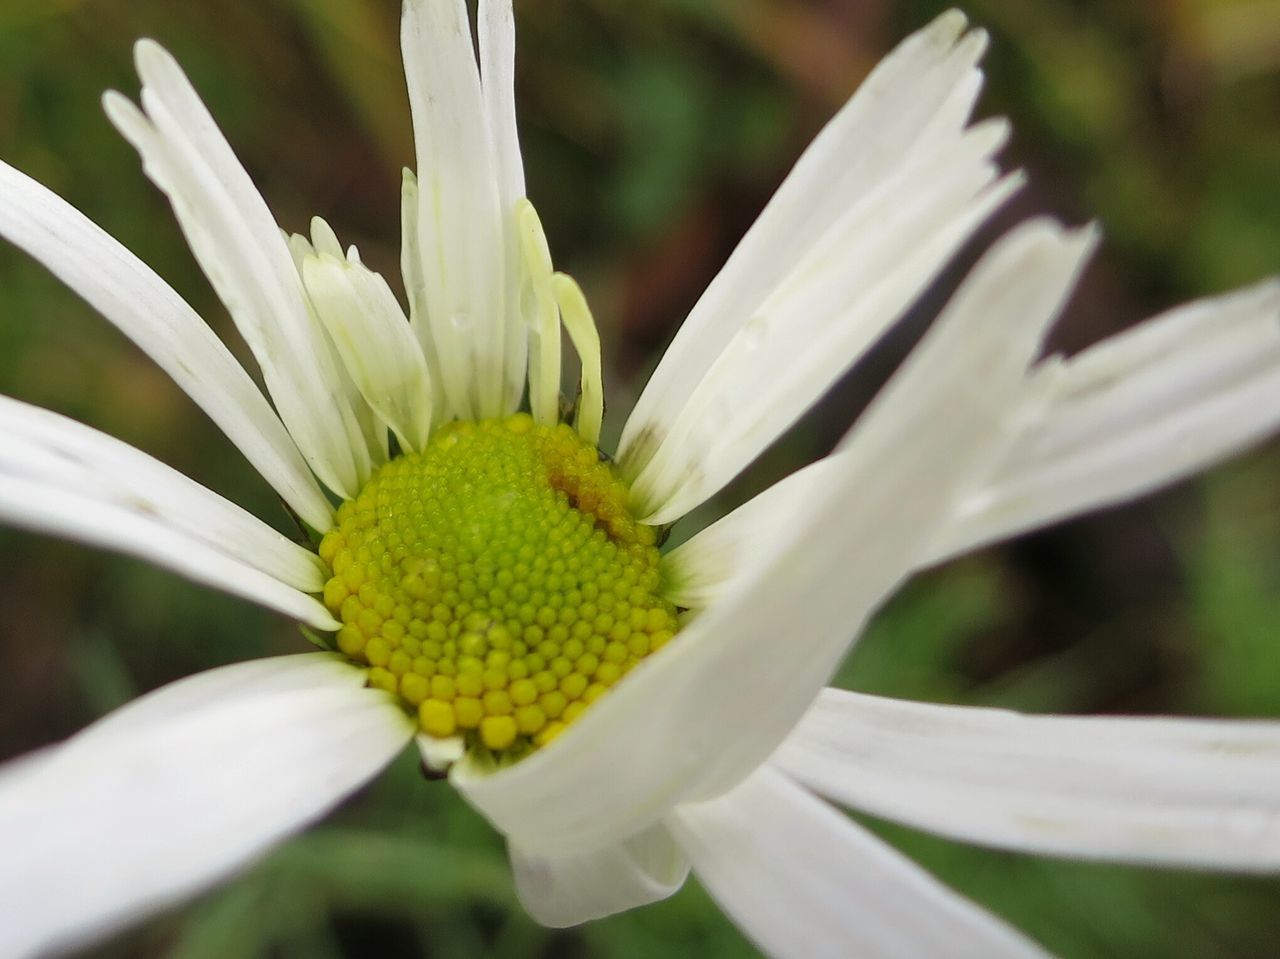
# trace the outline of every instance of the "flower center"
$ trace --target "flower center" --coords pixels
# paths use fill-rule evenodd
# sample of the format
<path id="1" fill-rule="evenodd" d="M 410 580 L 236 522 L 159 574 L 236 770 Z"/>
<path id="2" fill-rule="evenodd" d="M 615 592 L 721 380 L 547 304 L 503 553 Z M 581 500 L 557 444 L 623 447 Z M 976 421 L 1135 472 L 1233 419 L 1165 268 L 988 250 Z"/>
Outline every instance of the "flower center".
<path id="1" fill-rule="evenodd" d="M 425 450 L 396 458 L 378 470 L 354 500 L 343 503 L 318 552 L 334 573 L 324 588 L 324 603 L 343 624 L 335 639 L 341 652 L 370 667 L 370 684 L 395 693 L 416 709 L 422 730 L 432 738 L 463 736 L 466 746 L 513 760 L 550 741 L 642 659 L 671 639 L 678 628 L 675 607 L 661 598 L 656 530 L 638 523 L 627 509 L 629 491 L 609 464 L 569 426 L 540 427 L 525 413 L 498 420 L 452 423 L 438 429 Z"/>

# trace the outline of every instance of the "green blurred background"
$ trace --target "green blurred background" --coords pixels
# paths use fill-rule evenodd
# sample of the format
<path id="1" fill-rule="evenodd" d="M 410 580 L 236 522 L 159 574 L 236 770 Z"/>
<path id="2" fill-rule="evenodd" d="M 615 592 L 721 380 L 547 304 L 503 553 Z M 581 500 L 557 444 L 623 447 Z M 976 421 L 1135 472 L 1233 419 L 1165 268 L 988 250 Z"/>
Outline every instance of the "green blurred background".
<path id="1" fill-rule="evenodd" d="M 583 281 L 603 329 L 614 429 L 674 328 L 809 139 L 881 55 L 945 6 L 926 0 L 531 0 L 519 4 L 518 99 L 530 192 L 544 219 L 558 264 Z M 981 113 L 1010 115 L 1017 131 L 1005 159 L 1031 171 L 1031 185 L 996 226 L 1045 209 L 1076 223 L 1098 216 L 1108 237 L 1054 342 L 1069 352 L 1174 302 L 1255 280 L 1280 267 L 1280 0 L 974 0 L 968 12 L 994 34 Z M 1051 711 L 1280 716 L 1280 446 L 1274 443 L 1190 485 L 1031 536 L 919 577 L 878 619 L 840 676 L 851 687 L 894 695 Z M 398 0 L 1 0 L 0 5 L 0 154 L 80 206 L 168 278 L 243 355 L 224 313 L 186 252 L 167 206 L 102 115 L 97 96 L 108 86 L 136 93 L 129 48 L 136 36 L 156 36 L 178 55 L 288 230 L 321 213 L 376 266 L 396 276 L 399 171 L 413 156 L 397 44 Z M 538 929 L 515 906 L 499 839 L 442 784 L 424 781 L 409 756 L 331 819 L 236 882 L 90 953 L 101 957 L 549 957 L 752 956 L 756 954 L 693 883 L 668 903 L 566 932 Z M 306 647 L 289 623 L 140 564 L 43 538 L 0 532 L 0 757 L 60 738 L 139 692 L 211 665 Z M 1280 952 L 1280 882 L 1075 864 L 976 850 L 871 823 L 956 887 L 1069 957 L 1271 957 Z M 0 390 L 72 415 L 134 443 L 286 528 L 274 497 L 196 408 L 118 333 L 20 253 L 0 248 Z M 891 344 L 717 502 L 721 510 L 828 449 L 900 344 Z"/>

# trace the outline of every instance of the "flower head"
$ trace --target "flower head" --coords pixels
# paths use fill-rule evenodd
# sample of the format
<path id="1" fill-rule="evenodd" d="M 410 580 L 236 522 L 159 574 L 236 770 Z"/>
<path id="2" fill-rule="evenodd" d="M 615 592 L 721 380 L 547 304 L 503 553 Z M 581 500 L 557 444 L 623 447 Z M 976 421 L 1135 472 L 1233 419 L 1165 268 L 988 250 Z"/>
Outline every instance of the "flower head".
<path id="1" fill-rule="evenodd" d="M 887 331 L 1021 179 L 995 165 L 1008 128 L 1001 120 L 970 124 L 986 37 L 951 11 L 891 53 L 816 140 L 689 316 L 625 424 L 615 458 L 601 455 L 601 344 L 581 289 L 555 269 L 536 213 L 524 192 L 513 99 L 514 26 L 509 1 L 480 0 L 477 55 L 462 0 L 407 0 L 402 29 L 419 169 L 403 178 L 403 275 L 409 306 L 318 218 L 306 236 L 283 234 L 178 65 L 154 42 L 137 45 L 142 105 L 108 93 L 106 112 L 139 152 L 260 368 L 267 395 L 175 292 L 85 217 L 17 171 L 0 165 L 0 233 L 38 258 L 132 338 L 186 389 L 315 536 L 301 546 L 193 481 L 93 429 L 9 399 L 0 401 L 0 512 L 8 521 L 135 554 L 278 611 L 319 632 L 329 651 L 240 664 L 184 679 L 136 701 L 69 740 L 0 771 L 1 952 L 20 955 L 65 948 L 217 881 L 326 811 L 413 741 L 507 839 L 521 901 L 546 925 L 574 924 L 669 896 L 692 870 L 765 952 L 779 956 L 1040 955 L 1035 944 L 957 896 L 827 804 L 827 799 L 963 840 L 1065 855 L 1244 869 L 1280 867 L 1275 725 L 1044 717 L 892 701 L 823 688 L 864 623 L 912 572 L 1006 535 L 1153 489 L 1268 435 L 1280 422 L 1280 285 L 1275 282 L 1175 310 L 1069 359 L 1042 356 L 1042 343 L 1096 242 L 1096 232 L 1034 219 L 999 240 L 978 263 L 930 332 L 834 452 L 664 553 L 664 529 L 715 494 L 800 416 Z M 572 417 L 561 417 L 561 326 L 582 360 Z M 105 851 L 88 861 L 73 854 L 92 840 Z"/>

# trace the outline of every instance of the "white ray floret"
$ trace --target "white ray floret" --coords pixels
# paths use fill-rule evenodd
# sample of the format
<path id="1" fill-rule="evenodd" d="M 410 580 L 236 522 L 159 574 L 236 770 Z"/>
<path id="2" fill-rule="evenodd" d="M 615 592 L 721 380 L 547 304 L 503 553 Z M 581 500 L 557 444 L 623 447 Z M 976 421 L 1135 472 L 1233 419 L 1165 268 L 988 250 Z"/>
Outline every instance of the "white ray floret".
<path id="1" fill-rule="evenodd" d="M 154 42 L 140 40 L 136 52 L 138 71 L 143 80 L 142 110 L 120 94 L 110 93 L 103 99 L 109 118 L 141 154 L 147 173 L 169 197 L 189 245 L 255 356 L 274 404 L 310 466 L 326 485 L 344 498 L 354 495 L 369 475 L 373 461 L 354 409 L 332 386 L 338 382 L 337 360 L 308 312 L 305 295 L 287 245 L 264 202 L 174 59 Z"/>
<path id="2" fill-rule="evenodd" d="M 539 218 L 532 204 L 525 199 L 516 209 L 525 289 L 521 292 L 531 299 L 528 369 L 528 384 L 531 414 L 538 424 L 553 425 L 559 418 L 561 359 L 560 315 L 556 297 L 553 265 L 546 237 Z"/>
<path id="3" fill-rule="evenodd" d="M 1031 716 L 1000 710 L 912 703 L 830 689 L 825 691 L 772 759 L 785 771 L 820 793 L 855 808 L 957 839 L 1015 850 L 1158 865 L 1272 872 L 1280 868 L 1280 723 L 1163 718 Z"/>
<path id="4" fill-rule="evenodd" d="M 339 625 L 315 598 L 183 531 L 125 506 L 114 504 L 64 488 L 51 487 L 47 482 L 0 473 L 0 516 L 12 525 L 77 541 L 143 559 L 191 579 L 260 604 L 317 629 L 334 630 Z"/>
<path id="5" fill-rule="evenodd" d="M 226 685 L 215 698 L 164 717 L 164 722 L 117 722 L 97 733 L 93 726 L 54 753 L 41 755 L 17 776 L 18 788 L 0 790 L 0 845 L 7 851 L 0 889 L 6 921 L 0 925 L 0 955 L 19 956 L 66 950 L 187 895 L 232 872 L 316 818 L 386 765 L 408 743 L 413 731 L 402 710 L 385 694 L 349 683 L 317 678 L 310 656 L 299 661 L 310 682 Z M 238 665 L 236 679 L 248 678 Z"/>
<path id="6" fill-rule="evenodd" d="M 965 503 L 937 550 L 943 556 L 973 548 L 1061 518 L 1146 494 L 1259 442 L 1280 428 L 1280 281 L 1271 280 L 1251 288 L 1181 306 L 1100 343 L 1065 362 L 1054 397 L 1041 420 L 1029 426 L 978 495 Z"/>
<path id="7" fill-rule="evenodd" d="M 328 527 L 333 512 L 290 436 L 254 382 L 204 322 L 176 292 L 139 259 L 68 203 L 14 168 L 0 162 L 0 234 L 35 257 L 139 346 L 200 406 L 296 513 L 318 530 Z"/>
<path id="8" fill-rule="evenodd" d="M 303 593 L 318 593 L 327 577 L 324 565 L 313 552 L 295 543 L 248 512 L 168 466 L 118 440 L 66 417 L 0 396 L 0 476 L 7 475 L 71 493 L 110 508 L 128 512 L 201 541 Z"/>
<path id="9" fill-rule="evenodd" d="M 1074 515 L 1151 492 L 1267 437 L 1280 428 L 1280 284 L 1270 280 L 1253 288 L 1179 307 L 1102 342 L 1067 361 L 1048 360 L 1031 379 L 1054 377 L 1048 405 L 1026 428 L 980 488 L 964 499 L 919 564 L 923 567 L 990 542 Z M 671 600 L 697 608 L 713 603 L 731 584 L 745 559 L 786 535 L 795 515 L 840 467 L 838 453 L 792 475 L 674 549 L 665 559 L 672 576 Z"/>
<path id="10" fill-rule="evenodd" d="M 850 221 L 877 192 L 894 194 L 906 203 L 922 181 L 906 184 L 899 178 L 905 168 L 939 163 L 965 138 L 964 128 L 982 81 L 976 65 L 987 44 L 983 31 L 966 32 L 964 16 L 952 10 L 900 45 L 874 71 L 808 149 L 687 318 L 628 419 L 618 451 L 619 464 L 633 477 L 650 468 L 698 387 L 730 344 L 786 279 L 814 261 L 823 237 L 830 237 L 841 220 Z M 664 453 L 670 458 L 678 455 L 673 442 Z M 856 260 L 843 259 L 841 266 L 856 267 Z M 939 227 L 947 221 L 939 208 Z"/>
<path id="11" fill-rule="evenodd" d="M 423 450 L 431 430 L 432 404 L 428 369 L 419 344 L 386 280 L 363 265 L 354 246 L 343 256 L 321 251 L 303 257 L 302 274 L 310 299 L 353 380 L 366 402 L 397 436 L 404 450 Z"/>
<path id="12" fill-rule="evenodd" d="M 820 397 L 894 323 L 969 235 L 1021 182 L 1016 175 L 992 184 L 998 174 L 989 157 L 1008 134 L 1004 123 L 977 126 L 960 141 L 916 166 L 908 166 L 862 199 L 818 241 L 796 268 L 758 305 L 695 388 L 685 406 L 663 428 L 665 439 L 632 483 L 639 513 L 653 524 L 671 523 L 725 485 Z"/>
<path id="13" fill-rule="evenodd" d="M 838 959 L 849 956 L 906 959 L 928 956 L 983 957 L 987 959 L 1048 959 L 1048 954 L 1002 922 L 951 891 L 911 861 L 766 764 L 729 792 L 708 802 L 682 807 L 672 818 L 672 828 L 692 860 L 694 870 L 709 892 L 766 954 L 783 959 Z"/>
<path id="14" fill-rule="evenodd" d="M 440 358 L 434 345 L 428 319 L 429 310 L 427 302 L 425 270 L 419 242 L 418 219 L 419 195 L 417 179 L 414 173 L 407 168 L 402 171 L 401 204 L 401 274 L 408 301 L 410 326 L 417 338 L 428 367 L 428 378 L 431 389 L 431 406 L 433 423 L 444 422 L 453 415 L 444 392 Z"/>
<path id="15" fill-rule="evenodd" d="M 517 282 L 507 276 L 518 261 L 512 192 L 522 186 L 511 171 L 511 152 L 517 148 L 502 101 L 506 94 L 490 93 L 490 101 L 501 114 L 491 122 L 474 53 L 465 0 L 442 0 L 434 3 L 407 3 L 402 23 L 402 42 L 414 127 L 418 172 L 416 226 L 427 324 L 419 329 L 430 337 L 424 348 L 437 351 L 444 389 L 451 411 L 464 420 L 493 417 L 516 408 L 523 383 L 508 380 L 523 373 L 526 342 L 519 302 L 509 302 Z M 487 3 L 482 25 L 487 66 L 512 47 L 503 37 L 502 12 Z M 494 76 L 490 91 L 503 79 Z"/>

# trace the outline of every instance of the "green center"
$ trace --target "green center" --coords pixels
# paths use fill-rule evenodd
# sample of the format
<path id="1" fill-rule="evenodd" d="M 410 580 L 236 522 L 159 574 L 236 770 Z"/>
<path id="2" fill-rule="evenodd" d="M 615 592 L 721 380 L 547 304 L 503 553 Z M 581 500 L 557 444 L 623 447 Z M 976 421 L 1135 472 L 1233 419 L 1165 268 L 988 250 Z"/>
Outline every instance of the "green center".
<path id="1" fill-rule="evenodd" d="M 377 471 L 355 499 L 344 503 L 318 551 L 333 573 L 324 590 L 324 603 L 343 624 L 336 641 L 342 653 L 370 666 L 370 684 L 395 693 L 416 709 L 423 732 L 437 738 L 464 735 L 467 746 L 515 758 L 549 742 L 642 659 L 672 638 L 678 628 L 675 607 L 661 598 L 656 530 L 636 522 L 628 509 L 628 489 L 606 462 L 568 426 L 540 427 L 523 413 L 505 419 L 454 423 L 441 427 L 424 451 L 396 458 Z"/>

